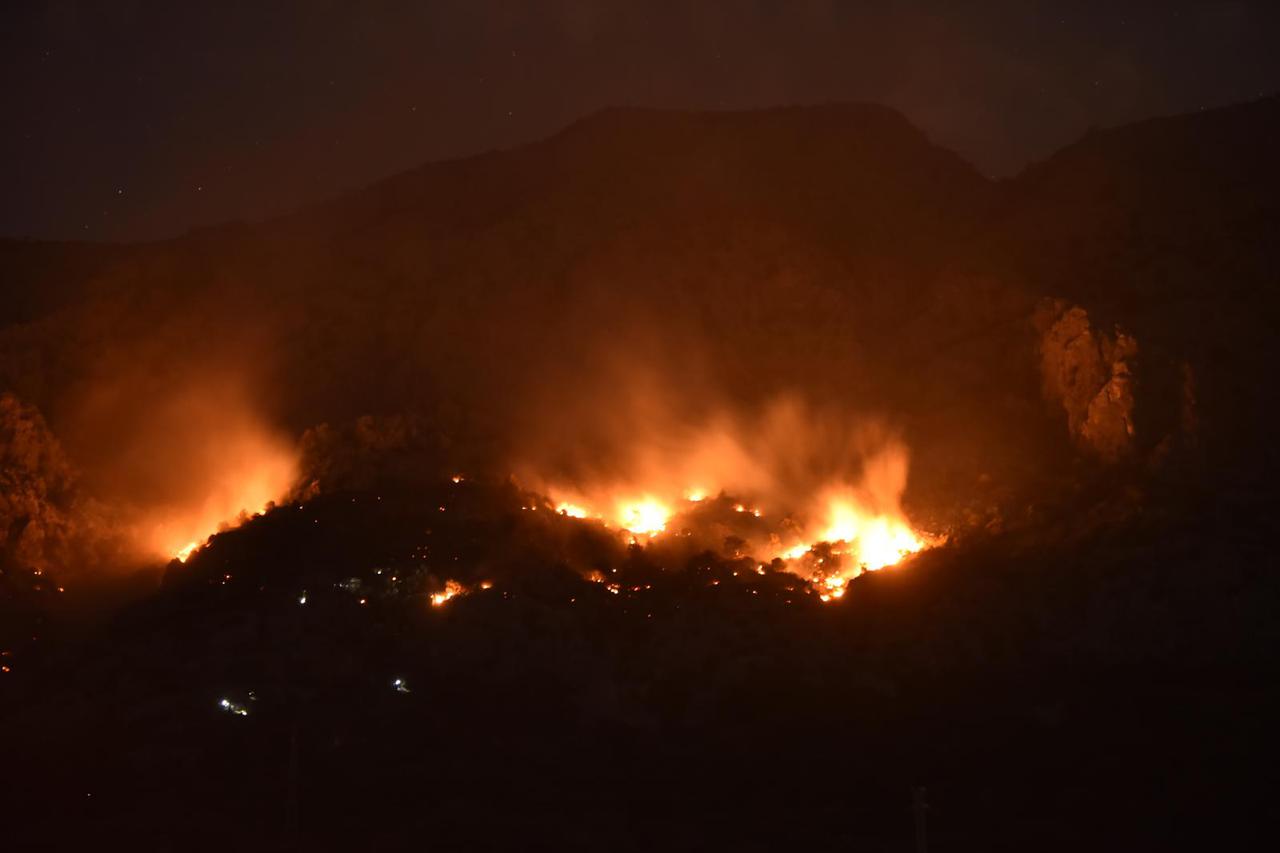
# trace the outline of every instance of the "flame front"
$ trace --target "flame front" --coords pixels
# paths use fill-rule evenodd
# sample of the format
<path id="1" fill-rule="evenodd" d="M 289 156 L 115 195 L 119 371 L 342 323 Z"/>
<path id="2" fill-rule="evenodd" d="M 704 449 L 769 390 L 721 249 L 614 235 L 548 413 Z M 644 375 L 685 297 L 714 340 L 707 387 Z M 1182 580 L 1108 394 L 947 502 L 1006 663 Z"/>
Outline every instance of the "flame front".
<path id="1" fill-rule="evenodd" d="M 450 578 L 445 583 L 443 590 L 430 595 L 430 602 L 433 607 L 441 607 L 453 598 L 471 593 L 474 589 L 469 589 L 461 583 Z M 492 589 L 494 584 L 490 581 L 486 580 L 480 582 L 475 589 L 486 591 Z"/>
<path id="2" fill-rule="evenodd" d="M 578 519 L 587 518 L 589 514 L 583 507 L 571 503 L 563 502 L 556 506 L 556 511 L 569 517 Z"/>
<path id="3" fill-rule="evenodd" d="M 698 423 L 660 415 L 662 407 L 638 414 L 604 446 L 613 455 L 566 467 L 575 473 L 559 481 L 546 478 L 535 464 L 519 477 L 536 492 L 547 495 L 559 514 L 609 528 L 630 543 L 657 547 L 686 540 L 693 549 L 724 549 L 732 558 L 753 557 L 761 566 L 780 559 L 827 601 L 842 597 L 847 582 L 861 573 L 889 567 L 939 541 L 913 527 L 902 508 L 909 467 L 908 448 L 891 432 L 878 423 L 863 421 L 838 408 L 816 409 L 791 396 L 775 400 L 757 412 L 723 412 Z"/>
<path id="4" fill-rule="evenodd" d="M 278 436 L 259 430 L 246 428 L 239 431 L 229 429 L 226 434 L 210 440 L 200 448 L 201 465 L 193 464 L 184 481 L 181 493 L 166 503 L 146 511 L 147 521 L 138 525 L 137 538 L 145 551 L 184 562 L 216 532 L 237 526 L 248 518 L 266 512 L 272 504 L 287 495 L 298 479 L 298 462 L 296 449 Z"/>
<path id="5" fill-rule="evenodd" d="M 626 502 L 621 505 L 617 517 L 619 526 L 633 534 L 652 536 L 663 532 L 671 515 L 671 510 L 657 499 L 647 497 L 634 502 Z"/>
<path id="6" fill-rule="evenodd" d="M 467 591 L 458 581 L 452 580 L 447 580 L 443 590 L 431 595 L 430 599 L 432 606 L 438 607 L 443 605 L 451 599 Z"/>
<path id="7" fill-rule="evenodd" d="M 664 499 L 656 488 L 639 498 L 610 496 L 607 490 L 563 492 L 568 497 L 553 504 L 560 515 L 602 523 L 626 536 L 631 543 L 650 544 L 666 533 L 673 519 L 679 518 L 682 529 L 705 527 L 720 530 L 726 524 L 740 525 L 734 534 L 747 544 L 734 550 L 736 556 L 750 556 L 765 562 L 779 559 L 787 563 L 787 570 L 809 581 L 823 602 L 841 599 L 850 580 L 864 572 L 883 569 L 938 542 L 935 538 L 914 529 L 899 506 L 897 486 L 864 481 L 855 486 L 843 485 L 822 490 L 821 497 L 802 502 L 799 509 L 786 508 L 767 517 L 762 510 L 729 498 L 727 490 L 718 490 L 719 497 L 711 500 L 703 487 L 671 490 L 682 497 Z M 880 460 L 870 469 L 901 468 L 897 463 L 888 467 Z M 598 495 L 593 501 L 583 493 Z M 888 453 L 905 453 L 896 448 Z"/>
<path id="8" fill-rule="evenodd" d="M 295 464 L 291 455 L 281 455 L 261 458 L 254 469 L 242 472 L 239 478 L 216 484 L 201 505 L 192 508 L 171 510 L 163 520 L 155 526 L 147 537 L 153 550 L 184 562 L 203 545 L 209 536 L 221 530 L 237 526 L 246 518 L 263 513 L 289 490 L 295 478 Z"/>
<path id="9" fill-rule="evenodd" d="M 861 507 L 847 500 L 837 499 L 830 504 L 827 527 L 816 537 L 816 541 L 841 546 L 839 553 L 850 554 L 857 569 L 872 571 L 897 563 L 907 555 L 921 551 L 926 545 L 925 540 L 911 528 L 903 517 L 871 514 Z M 793 559 L 810 549 L 796 553 L 795 547 L 788 552 Z"/>

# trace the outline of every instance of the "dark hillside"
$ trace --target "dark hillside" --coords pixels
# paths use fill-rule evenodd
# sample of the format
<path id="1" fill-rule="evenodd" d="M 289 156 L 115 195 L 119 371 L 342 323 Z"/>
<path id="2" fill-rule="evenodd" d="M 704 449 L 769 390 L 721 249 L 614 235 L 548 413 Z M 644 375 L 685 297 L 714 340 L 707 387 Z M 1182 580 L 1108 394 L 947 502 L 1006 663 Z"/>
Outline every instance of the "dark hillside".
<path id="1" fill-rule="evenodd" d="M 1159 410 L 1149 417 L 1148 440 L 1154 444 L 1179 416 L 1188 393 L 1197 402 L 1195 420 L 1217 463 L 1229 464 L 1237 476 L 1255 467 L 1275 472 L 1277 459 L 1269 428 L 1279 414 L 1272 366 L 1280 360 L 1273 320 L 1280 308 L 1280 163 L 1274 153 L 1280 145 L 1280 98 L 1272 97 L 1243 105 L 1093 133 L 1008 184 L 1005 214 L 994 221 L 995 239 L 1010 276 L 1035 282 L 1039 289 L 1089 307 L 1099 324 L 1120 323 L 1136 336 L 1148 369 L 1142 377 Z"/>

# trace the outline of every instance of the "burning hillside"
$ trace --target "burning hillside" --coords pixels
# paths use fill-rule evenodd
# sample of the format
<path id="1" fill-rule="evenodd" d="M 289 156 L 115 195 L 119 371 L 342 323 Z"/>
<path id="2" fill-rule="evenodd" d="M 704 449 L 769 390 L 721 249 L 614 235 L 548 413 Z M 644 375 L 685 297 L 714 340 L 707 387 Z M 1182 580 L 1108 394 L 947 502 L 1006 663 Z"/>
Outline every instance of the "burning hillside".
<path id="1" fill-rule="evenodd" d="M 633 432 L 623 453 L 625 462 L 596 467 L 582 479 L 536 482 L 535 487 L 549 496 L 549 508 L 563 515 L 600 523 L 638 544 L 670 537 L 687 537 L 709 549 L 766 563 L 780 561 L 790 571 L 824 585 L 837 597 L 851 577 L 890 565 L 936 541 L 936 537 L 913 529 L 900 505 L 907 485 L 909 455 L 901 441 L 876 428 L 801 404 L 795 398 L 784 398 L 753 417 L 719 417 L 709 424 L 680 429 L 646 438 Z"/>
<path id="2" fill-rule="evenodd" d="M 665 423 L 672 432 L 660 437 L 651 424 L 648 446 L 633 442 L 618 458 L 588 466 L 581 477 L 551 480 L 524 472 L 517 479 L 523 489 L 520 511 L 558 517 L 560 524 L 593 526 L 622 545 L 684 554 L 707 552 L 725 559 L 754 561 L 756 571 L 787 571 L 821 588 L 823 600 L 839 598 L 853 577 L 891 565 L 942 540 L 912 527 L 901 506 L 909 470 L 906 446 L 880 429 L 839 420 L 835 410 L 822 413 L 791 398 L 776 402 L 754 417 L 718 417 L 713 424 L 682 430 Z M 301 512 L 315 495 L 351 487 L 332 478 L 335 459 L 310 455 L 308 464 L 315 467 L 298 482 L 281 477 L 272 486 L 256 468 L 235 494 L 258 496 L 237 513 L 210 515 L 202 529 L 207 535 L 245 521 L 251 505 L 258 512 L 288 498 Z M 370 471 L 407 458 L 405 446 L 392 445 L 365 459 Z M 452 579 L 431 598 L 440 605 L 467 589 Z M 171 555 L 184 563 L 205 539 L 203 535 Z M 474 478 L 457 473 L 447 478 L 455 487 L 474 488 Z M 602 566 L 578 564 L 587 574 L 597 574 Z M 272 455 L 250 455 L 245 462 L 271 460 Z M 620 472 L 609 480 L 605 471 Z"/>
<path id="3" fill-rule="evenodd" d="M 613 514 L 595 512 L 578 503 L 558 501 L 549 505 L 554 511 L 571 518 L 597 521 L 607 529 L 616 529 L 626 541 L 640 546 L 662 538 L 686 536 L 703 542 L 722 536 L 724 552 L 733 557 L 748 556 L 760 562 L 756 569 L 763 574 L 765 563 L 779 562 L 789 571 L 824 588 L 824 600 L 841 597 L 849 580 L 866 571 L 874 571 L 896 563 L 928 546 L 935 540 L 913 530 L 904 518 L 874 513 L 849 498 L 830 498 L 826 522 L 813 527 L 787 513 L 777 520 L 766 519 L 761 509 L 747 506 L 722 491 L 710 499 L 694 489 L 684 498 L 672 502 L 646 495 L 631 499 L 624 497 L 606 500 Z"/>

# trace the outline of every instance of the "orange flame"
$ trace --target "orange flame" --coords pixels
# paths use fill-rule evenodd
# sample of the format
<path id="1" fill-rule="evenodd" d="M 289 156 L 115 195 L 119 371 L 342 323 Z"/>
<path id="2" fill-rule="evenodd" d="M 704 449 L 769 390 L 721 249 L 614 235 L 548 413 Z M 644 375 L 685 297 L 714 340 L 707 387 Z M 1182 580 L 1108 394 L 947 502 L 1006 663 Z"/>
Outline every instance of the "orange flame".
<path id="1" fill-rule="evenodd" d="M 216 481 L 208 484 L 204 500 L 193 506 L 169 508 L 145 537 L 150 550 L 185 562 L 213 533 L 234 527 L 247 518 L 265 512 L 273 502 L 284 496 L 296 481 L 296 464 L 293 452 L 280 445 L 264 445 L 240 449 L 242 453 L 229 459 L 225 470 L 219 473 Z"/>
<path id="2" fill-rule="evenodd" d="M 456 597 L 469 594 L 473 591 L 456 580 L 448 579 L 443 590 L 430 595 L 430 602 L 433 607 L 439 607 Z M 478 583 L 476 588 L 483 591 L 493 589 L 493 582 L 485 580 Z"/>
<path id="3" fill-rule="evenodd" d="M 588 475 L 569 488 L 547 483 L 544 488 L 561 514 L 582 519 L 596 519 L 639 542 L 661 537 L 678 517 L 682 528 L 696 533 L 702 526 L 708 538 L 730 535 L 747 543 L 733 552 L 765 562 L 781 557 L 790 571 L 811 581 L 825 601 L 839 599 L 853 576 L 891 566 L 937 542 L 912 526 L 901 507 L 909 466 L 908 449 L 885 432 L 816 413 L 792 401 L 782 401 L 754 420 L 719 419 L 703 429 L 678 431 L 619 450 L 619 463 L 609 475 L 596 479 Z"/>
<path id="4" fill-rule="evenodd" d="M 671 514 L 670 509 L 654 498 L 646 497 L 636 501 L 622 503 L 617 514 L 618 525 L 632 534 L 653 536 L 664 531 Z"/>
<path id="5" fill-rule="evenodd" d="M 192 553 L 200 547 L 198 542 L 192 541 L 174 553 L 173 557 L 179 561 L 185 563 Z"/>
<path id="6" fill-rule="evenodd" d="M 575 504 L 569 503 L 559 503 L 556 508 L 557 512 L 572 518 L 576 518 L 580 519 L 588 517 L 588 512 L 583 508 Z"/>
<path id="7" fill-rule="evenodd" d="M 447 580 L 443 591 L 431 595 L 430 599 L 432 606 L 438 607 L 443 605 L 451 599 L 466 592 L 466 589 L 458 582 L 454 580 Z"/>

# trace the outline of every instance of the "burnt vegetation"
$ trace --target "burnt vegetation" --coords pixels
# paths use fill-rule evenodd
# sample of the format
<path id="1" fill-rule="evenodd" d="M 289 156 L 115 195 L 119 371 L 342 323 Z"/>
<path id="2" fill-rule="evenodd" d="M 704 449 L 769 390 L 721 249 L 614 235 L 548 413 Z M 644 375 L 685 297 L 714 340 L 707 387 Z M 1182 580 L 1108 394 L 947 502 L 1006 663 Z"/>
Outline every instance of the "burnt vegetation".
<path id="1" fill-rule="evenodd" d="M 1089 839 L 1147 849 L 1249 836 L 1274 814 L 1261 773 L 1279 595 L 1274 567 L 1276 300 L 1280 103 L 1272 100 L 1092 134 L 1010 182 L 992 183 L 881 107 L 835 107 L 711 115 L 608 111 L 535 146 L 425 168 L 284 219 L 129 247 L 0 245 L 6 287 L 19 294 L 0 330 L 5 495 L 1 508 L 4 765 L 17 784 L 1 797 L 9 838 L 74 841 L 113 834 L 143 848 L 400 847 L 620 849 L 910 849 L 913 790 L 924 789 L 930 841 L 937 849 L 1072 848 Z M 609 446 L 584 423 L 591 408 L 629 411 L 617 359 L 669 378 L 675 406 L 749 405 L 791 388 L 892 419 L 914 454 L 905 508 L 948 543 L 854 580 L 840 602 L 825 602 L 782 566 L 735 555 L 735 541 L 680 528 L 642 548 L 589 520 L 570 519 L 508 477 L 526 447 Z M 80 398 L 100 380 L 123 408 L 195 383 L 213 367 L 239 372 L 268 416 L 302 436 L 300 491 L 165 569 L 159 586 L 104 614 L 87 605 L 108 583 L 62 555 L 99 555 L 118 534 L 96 496 L 111 500 L 109 468 Z M 117 382 L 120 362 L 155 365 L 146 382 Z M 89 511 L 100 538 L 82 544 Z"/>

